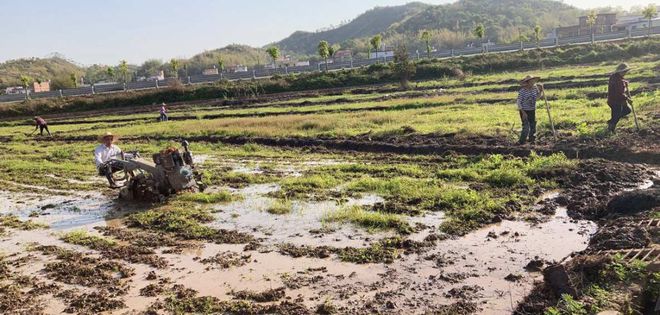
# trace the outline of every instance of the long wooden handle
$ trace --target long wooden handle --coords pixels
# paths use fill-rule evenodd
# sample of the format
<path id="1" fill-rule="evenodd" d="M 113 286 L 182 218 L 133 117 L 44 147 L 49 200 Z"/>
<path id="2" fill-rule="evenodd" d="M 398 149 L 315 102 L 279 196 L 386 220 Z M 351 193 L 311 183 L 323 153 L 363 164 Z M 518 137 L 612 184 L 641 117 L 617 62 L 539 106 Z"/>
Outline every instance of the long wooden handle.
<path id="1" fill-rule="evenodd" d="M 636 126 L 636 130 L 639 131 L 640 131 L 640 127 L 638 121 L 634 107 L 632 102 L 629 103 L 633 114 L 634 120 Z M 627 93 L 629 99 L 632 100 L 632 97 L 629 89 L 627 88 L 626 94 Z"/>
<path id="2" fill-rule="evenodd" d="M 555 129 L 551 114 L 548 101 L 544 91 L 544 98 L 547 112 L 553 135 L 556 141 L 557 138 L 557 135 Z"/>

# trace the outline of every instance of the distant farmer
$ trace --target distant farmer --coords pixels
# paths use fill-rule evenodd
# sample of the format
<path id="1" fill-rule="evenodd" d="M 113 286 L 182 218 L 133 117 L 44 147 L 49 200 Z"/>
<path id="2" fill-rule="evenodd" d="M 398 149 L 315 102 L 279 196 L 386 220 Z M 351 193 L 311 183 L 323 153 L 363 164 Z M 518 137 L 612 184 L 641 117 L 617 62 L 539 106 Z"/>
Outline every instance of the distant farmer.
<path id="1" fill-rule="evenodd" d="M 539 98 L 543 96 L 544 90 L 542 84 L 535 85 L 541 77 L 535 77 L 528 75 L 521 82 L 521 88 L 519 91 L 517 101 L 517 105 L 523 126 L 519 140 L 519 144 L 525 144 L 527 140 L 533 144 L 536 138 L 536 103 Z"/>
<path id="2" fill-rule="evenodd" d="M 118 188 L 113 178 L 113 173 L 122 170 L 121 166 L 113 159 L 121 158 L 123 157 L 123 153 L 119 147 L 113 144 L 117 140 L 117 136 L 109 132 L 107 132 L 100 136 L 99 140 L 101 143 L 94 151 L 95 162 L 100 176 L 106 176 L 111 188 Z"/>
<path id="3" fill-rule="evenodd" d="M 616 68 L 615 72 L 611 74 L 608 87 L 608 99 L 607 103 L 611 109 L 611 118 L 608 122 L 608 130 L 613 133 L 615 133 L 616 126 L 620 119 L 631 113 L 631 109 L 629 104 L 632 104 L 632 100 L 630 97 L 628 85 L 628 81 L 624 80 L 624 76 L 631 70 L 626 63 L 622 63 Z"/>
<path id="4" fill-rule="evenodd" d="M 166 104 L 163 102 L 161 105 L 160 112 L 160 116 L 159 120 L 162 121 L 168 121 L 168 117 L 167 113 Z"/>
<path id="5" fill-rule="evenodd" d="M 48 129 L 47 122 L 43 118 L 39 116 L 35 116 L 34 119 L 36 125 L 34 130 L 33 133 L 37 131 L 38 128 L 40 131 L 40 135 L 43 136 L 43 132 L 45 129 L 49 136 L 51 136 L 51 134 Z"/>

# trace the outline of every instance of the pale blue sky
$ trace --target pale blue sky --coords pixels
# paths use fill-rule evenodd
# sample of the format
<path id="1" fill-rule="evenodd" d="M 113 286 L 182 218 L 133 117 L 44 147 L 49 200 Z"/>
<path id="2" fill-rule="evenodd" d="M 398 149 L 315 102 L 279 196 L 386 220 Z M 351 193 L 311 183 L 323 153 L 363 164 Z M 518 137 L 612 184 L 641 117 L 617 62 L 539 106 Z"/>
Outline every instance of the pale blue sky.
<path id="1" fill-rule="evenodd" d="M 100 63 L 115 64 L 122 58 L 132 63 L 140 63 L 149 58 L 158 58 L 166 60 L 173 57 L 189 57 L 202 51 L 218 48 L 233 43 L 238 43 L 259 46 L 284 38 L 297 30 L 311 31 L 350 19 L 373 7 L 404 4 L 411 0 L 339 0 L 325 1 L 281 0 L 276 1 L 258 0 L 56 0 L 9 1 L 0 0 L 0 19 L 4 28 L 0 40 L 0 61 L 24 57 L 41 57 L 54 52 L 62 53 L 69 58 L 84 64 Z M 647 0 L 565 0 L 564 2 L 584 8 L 609 5 L 627 7 L 634 5 L 643 5 L 655 2 Z M 423 0 L 422 2 L 436 4 L 453 2 L 449 0 Z"/>

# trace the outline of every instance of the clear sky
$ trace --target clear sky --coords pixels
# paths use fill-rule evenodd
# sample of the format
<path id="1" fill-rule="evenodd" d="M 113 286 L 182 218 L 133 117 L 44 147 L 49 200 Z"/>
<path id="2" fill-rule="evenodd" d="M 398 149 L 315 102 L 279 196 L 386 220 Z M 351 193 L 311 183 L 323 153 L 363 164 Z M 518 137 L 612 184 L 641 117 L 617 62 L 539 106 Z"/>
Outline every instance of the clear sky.
<path id="1" fill-rule="evenodd" d="M 3 26 L 0 39 L 0 62 L 10 59 L 26 57 L 43 57 L 55 51 L 85 65 L 94 63 L 117 64 L 120 59 L 125 59 L 132 63 L 140 63 L 149 58 L 168 59 L 174 57 L 189 57 L 197 53 L 235 43 L 262 46 L 286 37 L 296 30 L 312 31 L 348 20 L 373 7 L 404 4 L 412 0 L 343 0 L 321 1 L 297 0 L 73 0 L 42 0 L 20 1 L 0 0 L 0 20 Z M 658 2 L 646 0 L 563 0 L 567 3 L 583 8 L 610 6 L 628 7 Z M 421 0 L 427 3 L 438 4 L 452 2 L 451 0 Z"/>

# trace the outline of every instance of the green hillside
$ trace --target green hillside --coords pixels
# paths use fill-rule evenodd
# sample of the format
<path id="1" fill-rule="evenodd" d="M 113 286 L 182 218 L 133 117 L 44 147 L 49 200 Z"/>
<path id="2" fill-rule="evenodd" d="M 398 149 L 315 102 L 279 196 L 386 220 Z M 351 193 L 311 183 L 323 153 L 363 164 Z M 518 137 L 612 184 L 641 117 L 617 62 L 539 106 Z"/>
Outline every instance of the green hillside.
<path id="1" fill-rule="evenodd" d="M 301 54 L 315 54 L 316 46 L 320 40 L 326 40 L 332 44 L 338 44 L 343 48 L 352 49 L 356 52 L 366 52 L 368 39 L 375 34 L 383 34 L 385 43 L 403 42 L 408 45 L 420 47 L 419 33 L 424 30 L 432 30 L 432 45 L 441 48 L 460 46 L 466 41 L 474 41 L 472 31 L 477 24 L 482 23 L 486 29 L 485 39 L 498 42 L 510 42 L 519 38 L 519 31 L 530 38 L 535 25 L 540 25 L 545 33 L 550 32 L 555 26 L 574 24 L 582 11 L 558 1 L 544 0 L 460 0 L 454 3 L 442 5 L 429 5 L 418 3 L 412 3 L 401 6 L 375 8 L 359 16 L 349 23 L 332 30 L 314 33 L 304 32 L 296 32 L 287 38 L 275 44 L 285 51 Z"/>
<path id="2" fill-rule="evenodd" d="M 310 32 L 298 31 L 286 38 L 274 44 L 286 51 L 301 54 L 315 54 L 317 43 L 323 39 L 331 43 L 342 43 L 350 39 L 371 36 L 385 32 L 393 26 L 431 7 L 430 5 L 419 3 L 410 3 L 402 6 L 382 7 L 377 7 L 362 14 L 349 23 L 332 30 L 320 32 Z"/>
<path id="3" fill-rule="evenodd" d="M 240 45 L 234 44 L 222 48 L 204 52 L 194 56 L 183 62 L 188 64 L 188 70 L 192 73 L 196 73 L 200 72 L 204 69 L 213 67 L 213 65 L 218 65 L 218 59 L 221 58 L 226 66 L 235 65 L 254 65 L 258 64 L 263 65 L 269 62 L 270 58 L 264 49 L 255 48 L 245 45 Z"/>
<path id="4" fill-rule="evenodd" d="M 55 85 L 55 88 L 66 87 L 73 84 L 70 78 L 72 74 L 78 78 L 84 74 L 84 69 L 60 57 L 52 57 L 50 58 L 35 58 L 10 60 L 0 64 L 0 88 L 10 86 L 20 86 L 21 82 L 20 78 L 22 75 L 27 76 L 35 80 L 41 81 L 52 80 L 51 85 Z"/>

